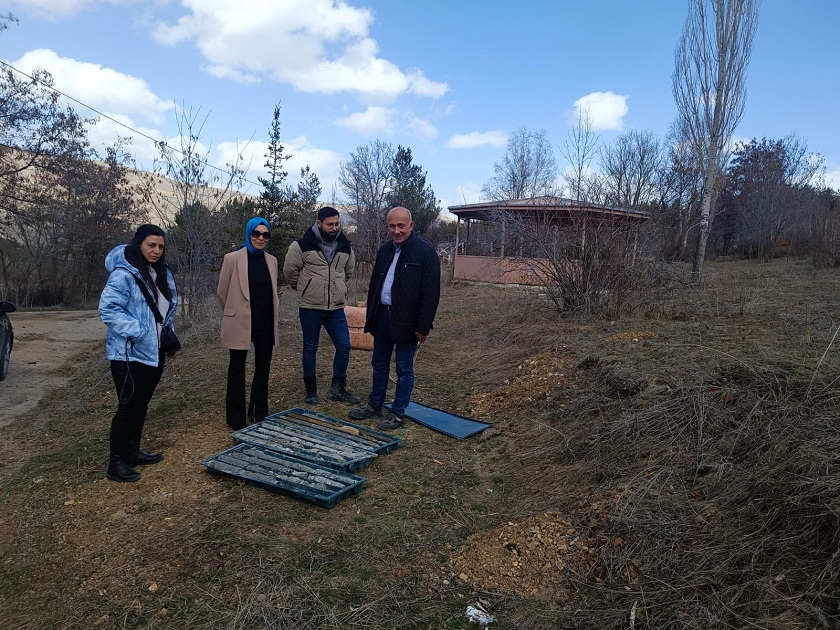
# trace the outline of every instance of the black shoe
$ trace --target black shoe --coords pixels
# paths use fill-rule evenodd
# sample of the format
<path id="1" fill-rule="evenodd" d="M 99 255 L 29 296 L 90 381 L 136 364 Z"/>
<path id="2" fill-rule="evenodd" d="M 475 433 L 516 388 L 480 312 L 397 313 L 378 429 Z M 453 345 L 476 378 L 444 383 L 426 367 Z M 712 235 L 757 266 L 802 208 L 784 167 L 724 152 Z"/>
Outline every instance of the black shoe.
<path id="1" fill-rule="evenodd" d="M 135 482 L 140 479 L 141 475 L 135 470 L 126 464 L 122 457 L 111 454 L 108 468 L 105 476 L 110 480 L 120 482 Z"/>
<path id="2" fill-rule="evenodd" d="M 128 453 L 125 459 L 126 464 L 131 467 L 139 465 L 148 465 L 157 463 L 163 459 L 163 453 L 146 453 L 138 449 L 138 450 Z"/>
<path id="3" fill-rule="evenodd" d="M 382 413 L 381 407 L 378 409 L 374 408 L 368 401 L 363 408 L 352 409 L 348 414 L 351 419 L 362 420 L 372 417 L 380 417 Z"/>
<path id="4" fill-rule="evenodd" d="M 226 423 L 232 431 L 237 431 L 246 427 L 245 421 L 241 421 L 237 423 L 235 422 L 227 421 Z"/>
<path id="5" fill-rule="evenodd" d="M 392 412 L 390 412 L 383 421 L 379 423 L 378 428 L 381 430 L 389 431 L 397 429 L 401 427 L 405 424 L 405 417 Z"/>
<path id="6" fill-rule="evenodd" d="M 333 377 L 331 387 L 329 393 L 329 400 L 356 404 L 360 401 L 359 397 L 354 395 L 346 390 L 346 376 L 341 377 Z"/>

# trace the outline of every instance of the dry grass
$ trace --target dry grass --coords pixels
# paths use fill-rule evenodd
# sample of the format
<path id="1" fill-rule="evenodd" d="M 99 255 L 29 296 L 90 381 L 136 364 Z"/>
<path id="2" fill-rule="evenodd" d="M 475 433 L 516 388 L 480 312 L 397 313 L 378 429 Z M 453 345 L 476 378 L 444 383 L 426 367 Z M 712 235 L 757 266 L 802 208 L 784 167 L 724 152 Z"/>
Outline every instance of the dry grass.
<path id="1" fill-rule="evenodd" d="M 106 364 L 97 352 L 84 359 L 71 388 L 56 392 L 35 417 L 10 427 L 0 448 L 0 488 L 7 500 L 0 510 L 0 628 L 468 628 L 464 608 L 479 602 L 497 618 L 494 628 L 840 628 L 840 428 L 838 424 L 840 361 L 835 339 L 840 281 L 835 274 L 781 259 L 771 264 L 709 263 L 706 282 L 657 294 L 636 318 L 605 322 L 562 320 L 536 291 L 446 283 L 435 331 L 417 355 L 417 401 L 495 422 L 483 436 L 458 442 L 413 424 L 401 431 L 406 443 L 363 471 L 368 480 L 362 493 L 328 511 L 206 473 L 199 461 L 231 444 L 224 427 L 222 403 L 226 357 L 217 344 L 213 310 L 183 336 L 187 350 L 170 365 L 154 401 L 147 432 L 151 443 L 165 450 L 165 460 L 145 470 L 141 483 L 120 485 L 104 481 L 106 436 L 114 399 Z M 284 295 L 284 332 L 272 366 L 271 402 L 278 410 L 303 403 L 294 301 Z M 363 396 L 370 381 L 369 354 L 353 352 L 348 385 Z M 326 386 L 331 355 L 326 347 L 318 363 Z M 324 403 L 319 410 L 342 418 L 347 407 Z"/>

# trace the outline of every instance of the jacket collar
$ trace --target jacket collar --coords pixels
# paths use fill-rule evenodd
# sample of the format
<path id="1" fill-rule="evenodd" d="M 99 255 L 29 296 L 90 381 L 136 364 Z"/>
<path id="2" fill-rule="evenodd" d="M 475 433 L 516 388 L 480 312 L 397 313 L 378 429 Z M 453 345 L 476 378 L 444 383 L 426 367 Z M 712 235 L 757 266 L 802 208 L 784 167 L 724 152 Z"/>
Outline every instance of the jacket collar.
<path id="1" fill-rule="evenodd" d="M 314 249 L 319 249 L 319 238 L 315 235 L 314 230 L 318 229 L 317 226 L 312 226 L 311 228 L 307 229 L 303 236 L 299 239 L 299 243 L 303 251 L 310 251 Z M 342 230 L 338 235 L 336 239 L 338 243 L 337 252 L 349 254 L 351 249 L 351 245 L 349 240 L 344 234 Z"/>

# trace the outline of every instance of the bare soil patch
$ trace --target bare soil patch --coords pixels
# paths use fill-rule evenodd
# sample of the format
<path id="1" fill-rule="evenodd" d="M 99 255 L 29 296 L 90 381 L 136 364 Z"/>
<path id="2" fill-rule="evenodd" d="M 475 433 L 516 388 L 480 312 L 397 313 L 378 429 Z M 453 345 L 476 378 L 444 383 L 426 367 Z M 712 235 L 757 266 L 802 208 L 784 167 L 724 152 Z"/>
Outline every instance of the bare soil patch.
<path id="1" fill-rule="evenodd" d="M 9 375 L 0 386 L 0 428 L 29 413 L 36 407 L 47 391 L 63 386 L 71 375 L 75 366 L 79 366 L 89 360 L 89 351 L 104 341 L 105 328 L 95 311 L 18 311 L 10 315 L 14 329 L 15 341 Z"/>

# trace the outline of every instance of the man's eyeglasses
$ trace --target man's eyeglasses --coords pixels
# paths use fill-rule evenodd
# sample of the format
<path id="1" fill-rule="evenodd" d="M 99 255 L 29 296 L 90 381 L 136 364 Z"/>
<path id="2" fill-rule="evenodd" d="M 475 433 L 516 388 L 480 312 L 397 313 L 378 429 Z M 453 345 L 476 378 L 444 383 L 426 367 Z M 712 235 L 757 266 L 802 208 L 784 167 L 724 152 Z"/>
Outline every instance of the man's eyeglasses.
<path id="1" fill-rule="evenodd" d="M 254 230 L 250 234 L 251 237 L 255 239 L 263 239 L 267 240 L 270 239 L 270 232 Z"/>

